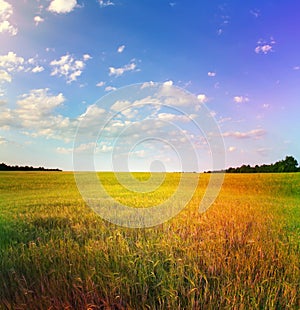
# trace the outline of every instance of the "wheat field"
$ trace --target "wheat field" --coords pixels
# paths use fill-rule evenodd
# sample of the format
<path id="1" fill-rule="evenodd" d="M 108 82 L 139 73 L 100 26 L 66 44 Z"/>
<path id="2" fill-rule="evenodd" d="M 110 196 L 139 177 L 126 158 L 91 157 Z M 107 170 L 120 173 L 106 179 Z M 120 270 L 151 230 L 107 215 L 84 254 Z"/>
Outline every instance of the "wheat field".
<path id="1" fill-rule="evenodd" d="M 202 174 L 195 195 L 185 209 L 174 218 L 156 227 L 135 229 L 119 227 L 103 220 L 88 207 L 77 190 L 73 174 L 68 172 L 1 172 L 0 180 L 0 309 L 300 309 L 299 287 L 300 279 L 299 263 L 300 251 L 300 173 L 278 174 L 227 174 L 220 194 L 214 204 L 207 212 L 200 214 L 198 208 L 209 178 L 208 174 Z M 175 191 L 181 174 L 170 173 L 158 191 L 147 195 L 136 195 L 128 193 L 116 181 L 112 173 L 101 173 L 108 192 L 116 199 L 134 207 L 146 207 L 157 203 Z M 145 172 L 134 175 L 141 180 L 150 177 Z"/>

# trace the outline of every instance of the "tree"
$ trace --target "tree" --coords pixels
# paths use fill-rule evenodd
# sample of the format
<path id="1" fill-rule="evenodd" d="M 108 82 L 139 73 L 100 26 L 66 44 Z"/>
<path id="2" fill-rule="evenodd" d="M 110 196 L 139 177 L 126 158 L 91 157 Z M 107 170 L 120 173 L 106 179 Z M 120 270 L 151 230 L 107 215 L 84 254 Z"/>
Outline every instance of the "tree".
<path id="1" fill-rule="evenodd" d="M 292 156 L 286 156 L 286 157 L 282 164 L 283 166 L 283 171 L 286 172 L 295 172 L 299 169 L 297 169 L 298 165 L 298 163 L 296 159 Z"/>
<path id="2" fill-rule="evenodd" d="M 298 167 L 298 163 L 296 159 L 292 156 L 285 156 L 287 157 L 283 160 L 278 161 L 273 164 L 264 164 L 260 166 L 258 165 L 254 166 L 256 167 L 252 167 L 249 165 L 242 165 L 241 167 L 233 168 L 231 167 L 226 170 L 227 173 L 256 173 L 254 172 L 262 173 L 293 172 L 300 172 L 300 167 Z"/>

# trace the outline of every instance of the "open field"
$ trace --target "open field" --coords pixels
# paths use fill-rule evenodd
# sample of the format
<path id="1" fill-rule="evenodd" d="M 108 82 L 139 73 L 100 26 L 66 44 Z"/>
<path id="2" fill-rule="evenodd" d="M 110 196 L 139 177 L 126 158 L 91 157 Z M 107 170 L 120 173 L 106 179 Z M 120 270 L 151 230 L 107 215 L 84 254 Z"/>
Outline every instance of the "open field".
<path id="1" fill-rule="evenodd" d="M 197 309 L 300 309 L 299 287 L 300 279 L 299 263 L 300 253 L 300 174 L 226 174 L 222 190 L 214 205 L 205 214 L 199 214 L 197 210 L 209 177 L 206 173 L 201 177 L 197 191 L 187 208 L 171 220 L 157 227 L 148 229 L 136 229 L 122 228 L 104 221 L 86 206 L 77 189 L 72 173 L 42 172 L 2 172 L 0 179 L 0 309 Z M 158 193 L 146 196 L 127 195 L 123 188 L 116 184 L 111 173 L 104 173 L 107 190 L 120 201 L 136 207 L 149 206 L 160 201 L 175 190 L 180 174 L 168 174 L 167 179 Z M 148 174 L 136 174 L 139 179 L 147 179 Z"/>

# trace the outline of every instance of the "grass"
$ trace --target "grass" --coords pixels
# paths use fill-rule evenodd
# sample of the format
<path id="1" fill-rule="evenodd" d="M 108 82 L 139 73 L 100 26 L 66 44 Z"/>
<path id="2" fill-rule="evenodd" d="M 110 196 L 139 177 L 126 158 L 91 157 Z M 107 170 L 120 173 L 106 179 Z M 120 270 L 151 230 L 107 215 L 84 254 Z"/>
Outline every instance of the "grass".
<path id="1" fill-rule="evenodd" d="M 220 195 L 212 207 L 203 215 L 197 211 L 210 175 L 201 176 L 197 191 L 189 204 L 179 215 L 165 223 L 154 228 L 140 229 L 121 228 L 103 220 L 87 207 L 77 189 L 72 173 L 40 172 L 31 173 L 17 172 L 0 173 L 0 309 L 300 309 L 299 289 L 300 275 L 299 268 L 300 246 L 299 242 L 300 230 L 300 174 L 227 174 Z M 107 189 L 120 202 L 130 204 L 135 207 L 150 206 L 157 203 L 175 191 L 180 174 L 169 174 L 159 191 L 146 195 L 128 195 L 123 187 L 117 184 L 112 174 L 106 173 L 101 175 Z M 137 178 L 143 181 L 150 177 L 146 174 L 136 174 Z"/>

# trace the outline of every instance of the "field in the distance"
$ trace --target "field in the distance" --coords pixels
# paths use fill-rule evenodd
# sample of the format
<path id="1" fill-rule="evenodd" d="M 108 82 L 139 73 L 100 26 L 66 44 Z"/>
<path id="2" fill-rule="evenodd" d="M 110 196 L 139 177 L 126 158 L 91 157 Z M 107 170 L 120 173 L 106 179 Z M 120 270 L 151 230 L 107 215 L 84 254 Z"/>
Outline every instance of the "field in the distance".
<path id="1" fill-rule="evenodd" d="M 300 275 L 299 268 L 300 246 L 300 173 L 288 174 L 227 174 L 220 195 L 212 207 L 204 214 L 198 214 L 198 206 L 210 175 L 201 176 L 197 191 L 190 203 L 178 216 L 159 226 L 149 229 L 138 229 L 122 228 L 104 221 L 86 206 L 76 187 L 72 173 L 43 172 L 26 173 L 22 172 L 1 172 L 0 180 L 0 309 L 203 309 L 300 309 L 299 289 Z M 159 201 L 176 189 L 180 174 L 168 174 L 167 179 L 158 193 L 151 196 L 126 195 L 121 187 L 115 183 L 112 174 L 105 173 L 106 187 L 120 201 L 133 206 L 148 206 Z M 136 174 L 139 179 L 148 179 L 148 174 Z"/>

